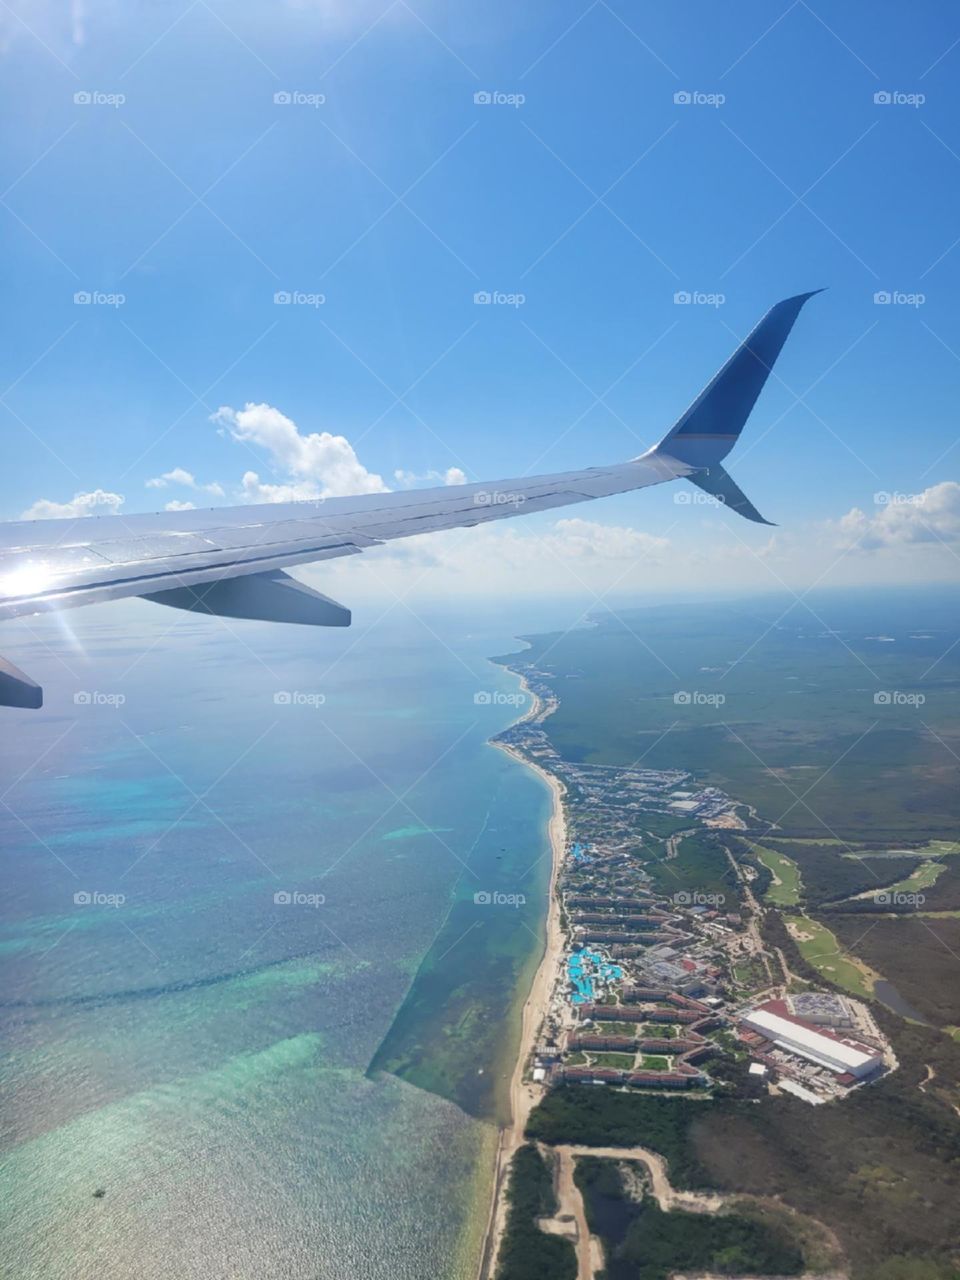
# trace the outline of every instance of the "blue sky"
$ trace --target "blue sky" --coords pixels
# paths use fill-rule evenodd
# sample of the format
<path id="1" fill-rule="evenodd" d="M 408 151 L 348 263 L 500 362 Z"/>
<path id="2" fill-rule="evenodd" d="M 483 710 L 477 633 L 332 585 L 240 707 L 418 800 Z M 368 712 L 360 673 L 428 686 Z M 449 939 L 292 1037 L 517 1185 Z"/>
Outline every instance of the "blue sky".
<path id="1" fill-rule="evenodd" d="M 453 468 L 474 480 L 561 469 L 635 456 L 662 434 L 763 311 L 781 296 L 828 285 L 806 308 L 729 466 L 745 490 L 784 531 L 773 536 L 713 510 L 678 507 L 673 492 L 633 495 L 577 511 L 574 526 L 543 516 L 466 546 L 472 570 L 505 551 L 518 558 L 514 576 L 488 575 L 491 591 L 524 583 L 536 562 L 535 539 L 556 538 L 555 552 L 615 561 L 651 553 L 664 583 L 677 570 L 715 584 L 734 554 L 744 559 L 730 584 L 777 586 L 755 557 L 782 562 L 774 576 L 809 582 L 841 554 L 845 581 L 957 579 L 960 311 L 958 68 L 960 12 L 945 5 L 761 3 L 544 3 L 330 2 L 125 4 L 15 5 L 4 18 L 3 165 L 6 288 L 2 411 L 8 462 L 0 479 L 2 518 L 102 489 L 131 512 L 179 502 L 238 502 L 270 485 L 333 485 L 395 486 Z M 348 442 L 298 454 L 299 473 L 263 431 L 238 441 L 218 408 L 271 405 L 304 435 L 327 432 Z M 521 304 L 476 305 L 478 291 L 523 296 Z M 275 303 L 276 292 L 324 297 L 321 305 Z M 457 562 L 441 550 L 423 559 L 457 576 Z M 186 470 L 204 489 L 152 479 Z M 875 502 L 877 492 L 904 495 L 898 510 Z M 677 292 L 724 300 L 676 303 Z"/>

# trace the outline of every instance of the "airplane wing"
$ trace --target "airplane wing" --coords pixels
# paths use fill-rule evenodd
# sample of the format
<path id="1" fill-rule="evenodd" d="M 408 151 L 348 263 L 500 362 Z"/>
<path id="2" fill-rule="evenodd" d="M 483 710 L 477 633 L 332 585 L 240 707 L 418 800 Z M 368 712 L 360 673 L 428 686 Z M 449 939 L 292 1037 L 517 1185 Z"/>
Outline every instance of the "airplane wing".
<path id="1" fill-rule="evenodd" d="M 358 553 L 393 539 L 535 513 L 686 478 L 747 518 L 767 524 L 719 463 L 735 442 L 801 308 L 811 294 L 803 294 L 773 306 L 663 441 L 639 458 L 610 466 L 484 483 L 302 502 L 0 524 L 0 620 L 136 596 L 177 608 L 221 616 L 332 626 L 350 625 L 350 610 L 285 574 L 286 567 Z M 42 689 L 15 666 L 0 659 L 0 705 L 35 707 L 42 705 Z"/>

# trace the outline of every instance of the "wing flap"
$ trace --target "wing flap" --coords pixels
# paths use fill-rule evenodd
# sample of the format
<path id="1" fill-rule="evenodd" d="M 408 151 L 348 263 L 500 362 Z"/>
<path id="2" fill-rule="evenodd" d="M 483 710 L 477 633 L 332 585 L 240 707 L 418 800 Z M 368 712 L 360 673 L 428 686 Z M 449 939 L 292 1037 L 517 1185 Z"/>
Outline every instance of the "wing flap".
<path id="1" fill-rule="evenodd" d="M 195 587 L 179 587 L 145 595 L 145 599 L 172 607 L 215 616 L 319 626 L 349 626 L 351 621 L 350 610 L 310 587 L 292 578 L 282 570 L 224 579 L 210 584 L 199 584 Z"/>

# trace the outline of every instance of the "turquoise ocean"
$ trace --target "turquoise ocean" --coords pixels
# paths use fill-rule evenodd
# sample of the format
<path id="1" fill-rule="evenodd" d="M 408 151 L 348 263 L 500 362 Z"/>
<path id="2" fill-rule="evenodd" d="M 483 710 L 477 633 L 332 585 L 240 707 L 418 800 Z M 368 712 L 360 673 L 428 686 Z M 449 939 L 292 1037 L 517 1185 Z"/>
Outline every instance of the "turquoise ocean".
<path id="1" fill-rule="evenodd" d="M 45 711 L 7 714 L 0 758 L 5 890 L 0 933 L 3 1112 L 0 1179 L 5 1221 L 1 1271 L 20 1280 L 285 1277 L 291 1280 L 422 1280 L 473 1276 L 489 1196 L 494 1125 L 474 1106 L 466 1077 L 504 1072 L 517 1033 L 512 1008 L 539 952 L 545 906 L 548 795 L 541 781 L 487 741 L 520 714 L 517 681 L 487 658 L 520 648 L 514 635 L 545 626 L 543 610 L 514 618 L 369 609 L 349 632 L 217 623 L 137 605 L 87 616 L 74 628 L 49 622 L 20 631 L 6 652 L 46 685 Z M 471 1012 L 499 1033 L 479 1038 L 467 1064 L 460 1047 L 453 1087 L 436 1091 L 369 1066 L 405 1007 L 422 1014 L 440 975 L 460 992 L 450 1017 L 463 1021 L 463 991 L 490 1005 Z M 421 1077 L 454 1031 L 435 1012 L 399 1037 L 415 1043 Z M 473 900 L 520 884 L 525 903 L 508 918 Z M 432 986 L 417 998 L 416 980 L 428 954 Z M 481 945 L 496 923 L 496 945 Z"/>

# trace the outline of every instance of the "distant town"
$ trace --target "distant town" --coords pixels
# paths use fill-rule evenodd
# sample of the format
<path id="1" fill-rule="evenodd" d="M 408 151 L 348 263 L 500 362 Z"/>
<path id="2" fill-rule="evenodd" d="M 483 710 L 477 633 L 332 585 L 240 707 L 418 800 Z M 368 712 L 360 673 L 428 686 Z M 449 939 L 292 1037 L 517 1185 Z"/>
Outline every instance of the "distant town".
<path id="1" fill-rule="evenodd" d="M 531 1085 L 544 1092 L 563 1083 L 588 1083 L 626 1090 L 712 1091 L 729 1076 L 732 1063 L 763 1091 L 788 1093 L 813 1106 L 839 1099 L 897 1066 L 892 1050 L 863 1002 L 795 980 L 760 935 L 761 908 L 750 889 L 757 869 L 730 857 L 730 889 L 726 894 L 684 887 L 670 893 L 665 874 L 684 837 L 710 829 L 744 829 L 746 808 L 714 787 L 704 787 L 685 771 L 573 763 L 558 756 L 541 725 L 558 704 L 547 673 L 518 661 L 511 664 L 535 698 L 530 714 L 498 736 L 497 743 L 519 754 L 558 780 L 563 790 L 566 845 L 555 880 L 563 939 L 562 953 L 540 1033 L 524 1072 Z"/>

